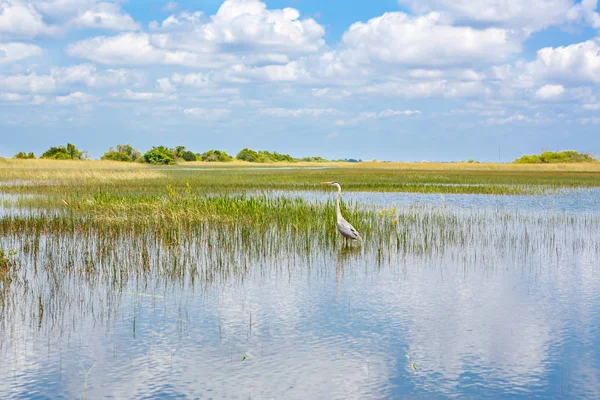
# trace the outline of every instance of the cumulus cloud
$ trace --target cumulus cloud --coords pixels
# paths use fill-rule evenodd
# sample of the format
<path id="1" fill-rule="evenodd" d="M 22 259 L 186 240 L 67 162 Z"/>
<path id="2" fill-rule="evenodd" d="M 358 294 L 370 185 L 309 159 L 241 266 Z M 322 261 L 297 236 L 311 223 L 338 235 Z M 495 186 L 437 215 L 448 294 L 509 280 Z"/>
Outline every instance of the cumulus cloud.
<path id="1" fill-rule="evenodd" d="M 427 66 L 469 65 L 475 62 L 499 62 L 520 51 L 520 42 L 507 30 L 497 28 L 477 29 L 465 26 L 453 26 L 446 23 L 437 12 L 415 17 L 399 12 L 391 12 L 370 20 L 365 23 L 359 22 L 352 25 L 344 35 L 342 40 L 344 45 L 351 54 L 351 58 L 359 62 L 383 63 L 392 65 Z"/>
<path id="2" fill-rule="evenodd" d="M 108 69 L 101 72 L 95 65 L 89 64 L 80 64 L 67 67 L 55 68 L 51 68 L 51 76 L 59 83 L 63 85 L 81 84 L 89 87 L 98 88 L 133 85 L 139 85 L 144 79 L 144 74 L 138 71 L 123 69 Z"/>
<path id="3" fill-rule="evenodd" d="M 42 50 L 39 46 L 31 44 L 19 43 L 14 42 L 10 43 L 0 43 L 0 64 L 10 63 L 22 60 L 26 58 L 38 56 L 42 54 Z"/>
<path id="4" fill-rule="evenodd" d="M 63 33 L 72 28 L 83 29 L 133 30 L 139 28 L 130 15 L 122 11 L 118 3 L 104 2 L 92 0 L 0 0 L 0 37 L 24 39 L 31 39 L 39 36 Z"/>
<path id="5" fill-rule="evenodd" d="M 93 95 L 81 92 L 74 92 L 64 96 L 56 96 L 56 102 L 60 105 L 79 105 L 98 101 L 100 99 Z"/>
<path id="6" fill-rule="evenodd" d="M 595 39 L 566 46 L 554 47 L 548 47 L 538 50 L 536 60 L 526 66 L 529 71 L 533 75 L 561 81 L 596 83 L 600 83 L 600 47 L 598 39 Z"/>
<path id="7" fill-rule="evenodd" d="M 536 31 L 552 25 L 564 22 L 568 13 L 574 5 L 574 0 L 532 0 L 525 2 L 518 0 L 480 0 L 476 1 L 466 0 L 397 0 L 400 4 L 408 7 L 416 13 L 427 13 L 433 11 L 440 11 L 456 21 L 472 21 L 523 29 L 528 32 Z"/>
<path id="8" fill-rule="evenodd" d="M 56 88 L 56 82 L 52 77 L 45 75 L 38 75 L 34 73 L 24 75 L 0 76 L 0 90 L 19 93 L 45 93 L 54 92 Z"/>
<path id="9" fill-rule="evenodd" d="M 290 117 L 294 118 L 303 117 L 315 117 L 327 115 L 337 115 L 342 114 L 339 110 L 331 108 L 300 108 L 296 109 L 280 108 L 263 108 L 258 110 L 258 113 L 262 115 L 278 117 Z"/>
<path id="10" fill-rule="evenodd" d="M 418 115 L 422 113 L 418 110 L 397 110 L 387 109 L 380 112 L 362 112 L 355 117 L 347 119 L 340 119 L 336 120 L 335 125 L 340 126 L 354 125 L 360 123 L 367 121 L 387 118 L 399 116 L 409 116 Z"/>
<path id="11" fill-rule="evenodd" d="M 116 92 L 111 94 L 112 97 L 126 99 L 124 100 L 141 101 L 167 100 L 169 100 L 176 98 L 172 95 L 167 94 L 163 92 L 138 92 L 127 89 L 122 92 Z"/>
<path id="12" fill-rule="evenodd" d="M 269 10 L 263 2 L 255 0 L 225 0 L 215 15 L 208 18 L 199 12 L 184 12 L 178 15 L 172 15 L 160 23 L 151 23 L 152 33 L 123 34 L 111 37 L 101 36 L 80 41 L 69 47 L 69 54 L 75 56 L 106 64 L 156 64 L 179 65 L 207 68 L 214 68 L 241 63 L 251 65 L 269 63 L 283 64 L 300 55 L 317 52 L 324 44 L 324 29 L 312 19 L 301 19 L 298 11 L 292 8 L 287 8 L 280 10 Z"/>
<path id="13" fill-rule="evenodd" d="M 73 19 L 71 23 L 75 26 L 81 28 L 107 29 L 110 30 L 135 30 L 139 28 L 139 26 L 130 15 L 121 12 L 119 5 L 114 3 L 98 3 Z"/>
<path id="14" fill-rule="evenodd" d="M 184 114 L 189 116 L 198 118 L 203 119 L 220 119 L 228 116 L 231 114 L 231 110 L 222 108 L 189 108 L 184 110 Z"/>
<path id="15" fill-rule="evenodd" d="M 547 100 L 559 98 L 563 94 L 565 90 L 562 85 L 545 85 L 538 89 L 535 94 L 537 98 L 543 100 Z"/>

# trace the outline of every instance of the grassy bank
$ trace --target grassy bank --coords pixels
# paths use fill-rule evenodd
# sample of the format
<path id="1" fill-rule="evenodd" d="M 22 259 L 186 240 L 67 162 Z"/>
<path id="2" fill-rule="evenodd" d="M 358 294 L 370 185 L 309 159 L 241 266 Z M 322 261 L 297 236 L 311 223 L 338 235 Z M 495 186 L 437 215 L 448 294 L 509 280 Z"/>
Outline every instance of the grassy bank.
<path id="1" fill-rule="evenodd" d="M 549 165 L 430 163 L 283 163 L 260 165 L 242 162 L 220 163 L 188 163 L 184 165 L 158 168 L 141 164 L 98 161 L 6 160 L 0 160 L 0 179 L 1 191 L 11 193 L 32 193 L 51 194 L 63 196 L 67 194 L 92 194 L 101 190 L 116 194 L 163 195 L 168 184 L 177 190 L 184 190 L 188 182 L 195 194 L 200 195 L 208 193 L 228 193 L 253 190 L 328 190 L 317 183 L 326 180 L 340 180 L 345 191 L 377 191 L 433 193 L 530 194 L 563 188 L 600 186 L 600 164 L 553 164 Z"/>

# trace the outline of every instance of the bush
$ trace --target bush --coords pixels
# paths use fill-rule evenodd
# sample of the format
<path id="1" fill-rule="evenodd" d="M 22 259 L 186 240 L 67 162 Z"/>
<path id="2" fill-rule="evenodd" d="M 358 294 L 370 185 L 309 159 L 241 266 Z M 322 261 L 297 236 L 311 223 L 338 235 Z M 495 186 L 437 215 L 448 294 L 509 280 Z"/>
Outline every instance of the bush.
<path id="1" fill-rule="evenodd" d="M 181 155 L 180 158 L 187 162 L 196 161 L 198 160 L 196 155 L 194 152 L 185 150 Z"/>
<path id="2" fill-rule="evenodd" d="M 141 153 L 130 145 L 131 144 L 118 144 L 116 148 L 116 152 L 125 153 L 129 156 L 130 161 L 134 162 L 139 160 L 141 157 Z M 112 147 L 109 151 L 113 151 Z"/>
<path id="3" fill-rule="evenodd" d="M 246 148 L 245 148 L 240 151 L 236 157 L 237 159 L 250 162 L 259 162 L 263 163 L 268 162 L 293 162 L 298 161 L 288 154 L 283 154 L 275 152 L 263 151 L 256 151 Z"/>
<path id="4" fill-rule="evenodd" d="M 87 157 L 87 152 L 78 150 L 76 146 L 68 142 L 66 146 L 52 147 L 42 154 L 41 158 L 61 160 L 79 160 L 83 159 Z"/>
<path id="5" fill-rule="evenodd" d="M 288 154 L 283 154 L 275 152 L 263 151 L 258 151 L 259 155 L 263 155 L 266 159 L 266 161 L 283 162 L 292 162 L 296 161 L 293 157 Z"/>
<path id="6" fill-rule="evenodd" d="M 36 158 L 33 152 L 26 153 L 24 152 L 20 152 L 16 154 L 15 153 L 14 158 L 19 159 L 34 159 Z"/>
<path id="7" fill-rule="evenodd" d="M 260 158 L 258 153 L 256 151 L 246 148 L 244 148 L 237 154 L 236 159 L 244 161 L 253 162 L 258 162 Z"/>
<path id="8" fill-rule="evenodd" d="M 580 163 L 599 162 L 590 154 L 585 154 L 570 150 L 556 152 L 548 151 L 543 152 L 539 155 L 525 155 L 513 161 L 515 163 L 525 164 L 540 163 Z"/>
<path id="9" fill-rule="evenodd" d="M 120 161 L 125 162 L 130 162 L 132 161 L 130 156 L 125 152 L 120 151 L 116 151 L 111 148 L 112 149 L 107 152 L 105 152 L 101 159 L 102 160 Z"/>
<path id="10" fill-rule="evenodd" d="M 159 146 L 157 147 L 153 147 L 152 149 L 145 153 L 143 157 L 146 163 L 155 164 L 159 164 L 170 165 L 174 164 L 174 158 L 172 154 L 171 150 L 163 146 Z"/>
<path id="11" fill-rule="evenodd" d="M 228 154 L 224 151 L 216 150 L 212 149 L 202 154 L 200 157 L 201 160 L 207 162 L 228 162 L 233 160 L 233 157 Z"/>
<path id="12" fill-rule="evenodd" d="M 315 156 L 311 157 L 304 157 L 299 161 L 308 162 L 328 162 L 328 160 L 323 158 L 319 156 Z"/>

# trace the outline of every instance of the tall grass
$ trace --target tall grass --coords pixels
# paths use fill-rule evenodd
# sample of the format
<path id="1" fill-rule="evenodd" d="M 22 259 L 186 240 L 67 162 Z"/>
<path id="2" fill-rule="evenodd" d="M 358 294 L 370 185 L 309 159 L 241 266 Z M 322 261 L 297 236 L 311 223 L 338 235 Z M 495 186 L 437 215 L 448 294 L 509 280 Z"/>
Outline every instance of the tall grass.
<path id="1" fill-rule="evenodd" d="M 447 193 L 519 194 L 576 187 L 600 187 L 600 168 L 579 164 L 539 166 L 508 164 L 473 164 L 383 163 L 333 164 L 318 168 L 293 165 L 293 169 L 284 169 L 253 167 L 237 163 L 225 166 L 202 165 L 202 169 L 174 167 L 155 168 L 139 164 L 109 162 L 30 160 L 6 160 L 0 163 L 0 190 L 12 193 L 35 193 L 59 195 L 74 193 L 91 193 L 101 189 L 121 194 L 160 194 L 169 183 L 177 190 L 184 189 L 188 182 L 198 195 L 209 193 L 227 193 L 254 190 L 325 190 L 317 182 L 325 180 L 336 180 L 342 182 L 345 191 L 371 191 Z"/>

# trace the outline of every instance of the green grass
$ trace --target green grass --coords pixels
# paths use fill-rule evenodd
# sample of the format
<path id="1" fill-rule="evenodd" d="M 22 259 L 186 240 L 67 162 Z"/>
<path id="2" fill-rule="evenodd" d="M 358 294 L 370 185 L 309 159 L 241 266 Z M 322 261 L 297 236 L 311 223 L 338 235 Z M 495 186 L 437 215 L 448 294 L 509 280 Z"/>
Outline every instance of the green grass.
<path id="1" fill-rule="evenodd" d="M 379 163 L 349 166 L 328 165 L 323 168 L 312 168 L 303 166 L 284 169 L 249 167 L 240 163 L 212 166 L 195 163 L 191 169 L 176 166 L 157 169 L 146 166 L 104 162 L 68 162 L 29 160 L 12 160 L 0 165 L 0 191 L 11 193 L 33 193 L 63 196 L 74 194 L 90 194 L 102 190 L 117 194 L 144 195 L 160 195 L 168 184 L 177 190 L 184 190 L 188 182 L 197 195 L 269 190 L 331 190 L 318 185 L 320 181 L 338 180 L 346 191 L 367 191 L 478 194 L 532 194 L 566 188 L 600 186 L 600 167 L 575 165 L 569 166 L 558 165 L 544 166 L 481 164 L 387 164 Z"/>

